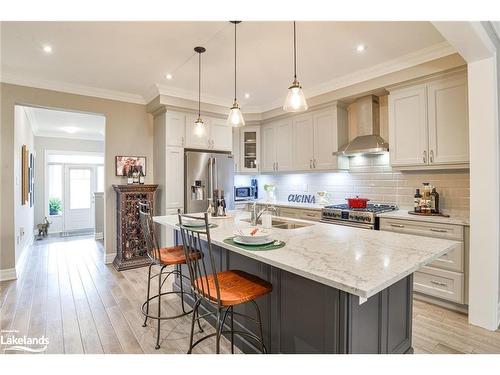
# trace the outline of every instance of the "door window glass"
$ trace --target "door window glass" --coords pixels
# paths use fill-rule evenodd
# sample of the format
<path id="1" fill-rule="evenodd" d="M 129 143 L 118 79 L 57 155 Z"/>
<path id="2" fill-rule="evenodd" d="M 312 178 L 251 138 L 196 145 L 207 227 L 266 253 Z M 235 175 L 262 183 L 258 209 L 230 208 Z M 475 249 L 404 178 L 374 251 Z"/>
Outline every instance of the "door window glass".
<path id="1" fill-rule="evenodd" d="M 63 187 L 63 166 L 59 164 L 48 165 L 48 212 L 50 216 L 62 215 L 62 205 L 63 195 L 62 191 Z"/>
<path id="2" fill-rule="evenodd" d="M 70 176 L 69 175 L 70 191 L 70 209 L 87 209 L 91 207 L 91 169 L 80 169 L 72 168 L 69 170 Z"/>

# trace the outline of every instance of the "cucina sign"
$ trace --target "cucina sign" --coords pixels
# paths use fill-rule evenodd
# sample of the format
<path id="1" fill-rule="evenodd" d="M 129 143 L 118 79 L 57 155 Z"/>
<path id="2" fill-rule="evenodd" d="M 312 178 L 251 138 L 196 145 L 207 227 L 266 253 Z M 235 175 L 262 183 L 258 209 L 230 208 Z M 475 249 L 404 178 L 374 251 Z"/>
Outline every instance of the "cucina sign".
<path id="1" fill-rule="evenodd" d="M 315 197 L 314 195 L 298 194 L 290 194 L 288 197 L 288 202 L 301 203 L 315 203 Z"/>

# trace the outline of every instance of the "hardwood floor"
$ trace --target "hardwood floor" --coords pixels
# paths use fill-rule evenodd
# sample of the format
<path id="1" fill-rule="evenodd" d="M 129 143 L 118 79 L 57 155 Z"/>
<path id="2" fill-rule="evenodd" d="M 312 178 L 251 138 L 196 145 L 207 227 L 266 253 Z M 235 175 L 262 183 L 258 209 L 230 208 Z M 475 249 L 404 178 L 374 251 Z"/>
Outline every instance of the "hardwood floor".
<path id="1" fill-rule="evenodd" d="M 139 308 L 145 299 L 147 268 L 118 272 L 110 265 L 103 265 L 102 245 L 88 237 L 61 239 L 37 242 L 30 248 L 23 272 L 16 281 L 0 282 L 0 330 L 17 330 L 16 336 L 38 337 L 44 335 L 50 339 L 47 353 L 183 353 L 187 351 L 190 316 L 161 322 L 161 349 L 154 350 L 156 336 L 156 322 L 150 322 L 146 328 L 142 327 L 143 317 Z M 415 353 L 500 353 L 500 331 L 492 332 L 467 324 L 467 316 L 420 301 L 414 300 L 413 343 Z M 162 308 L 175 314 L 180 311 L 180 300 L 173 294 L 163 302 Z M 214 339 L 208 339 L 193 351 L 197 353 L 213 353 L 215 348 Z M 222 340 L 222 353 L 230 353 L 228 340 Z M 214 331 L 206 322 L 203 327 L 210 332 Z M 0 353 L 4 353 L 5 347 L 0 346 Z"/>

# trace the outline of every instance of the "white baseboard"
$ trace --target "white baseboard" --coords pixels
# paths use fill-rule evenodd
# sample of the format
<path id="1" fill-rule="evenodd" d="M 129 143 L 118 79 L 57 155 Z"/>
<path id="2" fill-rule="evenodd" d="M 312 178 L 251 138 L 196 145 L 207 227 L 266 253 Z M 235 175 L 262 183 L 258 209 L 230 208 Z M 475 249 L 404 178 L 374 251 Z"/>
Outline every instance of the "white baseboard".
<path id="1" fill-rule="evenodd" d="M 96 240 L 100 240 L 104 239 L 104 235 L 103 232 L 96 232 L 94 233 L 95 239 Z"/>
<path id="2" fill-rule="evenodd" d="M 6 281 L 13 280 L 17 279 L 16 272 L 16 268 L 14 267 L 15 268 L 3 269 L 5 270 L 0 270 L 0 281 Z"/>
<path id="3" fill-rule="evenodd" d="M 21 254 L 18 259 L 15 267 L 17 276 L 19 277 L 22 273 L 28 256 L 27 255 L 29 251 L 29 247 L 33 245 L 34 240 L 34 236 L 31 236 L 31 239 L 24 246 L 22 250 Z"/>
<path id="4" fill-rule="evenodd" d="M 114 260 L 116 256 L 116 253 L 111 253 L 107 254 L 107 252 L 104 257 L 104 260 L 105 264 L 111 264 Z"/>
<path id="5" fill-rule="evenodd" d="M 500 328 L 500 303 L 499 301 L 497 312 L 497 319 L 498 321 L 497 328 Z"/>

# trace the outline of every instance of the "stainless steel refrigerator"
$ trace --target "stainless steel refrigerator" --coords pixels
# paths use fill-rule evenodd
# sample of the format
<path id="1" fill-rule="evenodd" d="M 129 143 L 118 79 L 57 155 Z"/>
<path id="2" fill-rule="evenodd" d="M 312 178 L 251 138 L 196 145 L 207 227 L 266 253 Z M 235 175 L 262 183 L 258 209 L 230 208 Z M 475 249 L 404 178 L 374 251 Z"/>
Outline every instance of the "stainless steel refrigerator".
<path id="1" fill-rule="evenodd" d="M 184 208 L 186 213 L 205 212 L 208 208 L 208 199 L 213 197 L 214 190 L 223 190 L 227 209 L 234 209 L 234 166 L 233 155 L 226 153 L 186 151 L 184 156 L 185 164 L 185 179 Z"/>

